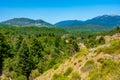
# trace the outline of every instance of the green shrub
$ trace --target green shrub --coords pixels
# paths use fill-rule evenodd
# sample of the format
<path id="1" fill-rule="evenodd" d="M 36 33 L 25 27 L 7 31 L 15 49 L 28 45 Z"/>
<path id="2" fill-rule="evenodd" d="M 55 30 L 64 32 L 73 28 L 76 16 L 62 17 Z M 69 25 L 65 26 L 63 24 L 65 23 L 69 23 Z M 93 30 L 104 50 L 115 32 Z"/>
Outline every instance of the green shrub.
<path id="1" fill-rule="evenodd" d="M 90 80 L 110 80 L 108 79 L 113 80 L 119 80 L 120 78 L 120 70 L 119 65 L 120 67 L 120 62 L 119 61 L 117 62 L 113 61 L 115 60 L 108 59 L 106 60 L 104 60 L 102 64 L 102 66 L 98 67 L 96 67 L 89 72 L 89 76 L 88 76 Z"/>
<path id="2" fill-rule="evenodd" d="M 74 68 L 71 67 L 67 68 L 67 69 L 64 74 L 66 76 L 67 76 L 74 70 L 72 69 Z"/>
<path id="3" fill-rule="evenodd" d="M 58 68 L 60 64 L 57 64 L 53 66 L 54 70 L 56 70 Z"/>
<path id="4" fill-rule="evenodd" d="M 100 58 L 96 61 L 102 63 L 104 62 L 104 59 L 102 58 Z"/>
<path id="5" fill-rule="evenodd" d="M 103 52 L 109 54 L 119 54 L 120 52 L 120 48 L 119 50 L 120 46 L 120 40 L 116 40 L 118 39 L 114 40 L 113 39 L 110 43 L 112 44 L 110 46 L 106 46 L 102 48 L 99 48 L 97 51 L 97 53 Z"/>
<path id="6" fill-rule="evenodd" d="M 61 74 L 57 74 L 55 73 L 52 78 L 52 80 L 71 80 L 69 78 Z"/>
<path id="7" fill-rule="evenodd" d="M 105 40 L 104 37 L 100 37 L 99 41 L 98 39 L 98 44 L 105 44 Z"/>
<path id="8" fill-rule="evenodd" d="M 78 63 L 82 62 L 82 60 L 78 60 Z"/>
<path id="9" fill-rule="evenodd" d="M 81 69 L 84 73 L 85 72 L 91 70 L 94 66 L 94 60 L 88 60 L 85 64 Z"/>
<path id="10" fill-rule="evenodd" d="M 105 73 L 111 73 L 109 72 L 113 73 L 112 72 L 116 67 L 117 69 L 117 63 L 114 61 L 110 59 L 106 60 L 104 60 L 104 62 L 101 67 L 102 70 L 105 71 L 107 72 Z"/>
<path id="11" fill-rule="evenodd" d="M 12 80 L 27 80 L 26 76 L 22 75 L 21 75 L 15 79 Z"/>
<path id="12" fill-rule="evenodd" d="M 90 80 L 107 80 L 104 78 L 105 79 L 102 78 L 103 74 L 102 76 L 101 72 L 99 68 L 97 68 L 93 69 L 93 70 L 89 72 L 89 76 Z"/>
<path id="13" fill-rule="evenodd" d="M 15 71 L 11 71 L 13 72 L 10 72 L 10 77 L 13 79 L 17 77 L 17 75 Z"/>
<path id="14" fill-rule="evenodd" d="M 72 75 L 72 80 L 81 80 L 80 74 L 77 72 L 73 72 Z"/>
<path id="15" fill-rule="evenodd" d="M 37 70 L 39 69 L 34 69 L 36 70 L 32 70 L 30 74 L 30 79 L 33 79 L 40 75 L 39 71 Z"/>

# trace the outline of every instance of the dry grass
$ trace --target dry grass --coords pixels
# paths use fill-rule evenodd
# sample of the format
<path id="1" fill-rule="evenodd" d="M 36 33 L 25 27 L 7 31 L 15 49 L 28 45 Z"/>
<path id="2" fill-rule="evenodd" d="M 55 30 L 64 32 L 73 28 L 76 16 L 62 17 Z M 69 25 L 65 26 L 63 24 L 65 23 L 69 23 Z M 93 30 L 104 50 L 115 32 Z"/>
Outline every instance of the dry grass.
<path id="1" fill-rule="evenodd" d="M 93 71 L 93 72 L 98 70 L 98 68 L 100 68 L 103 64 L 105 60 L 112 59 L 110 60 L 116 61 L 114 62 L 120 61 L 120 55 L 118 54 L 114 55 L 110 54 L 105 54 L 104 52 L 100 52 L 96 54 L 97 50 L 100 50 L 98 49 L 105 47 L 103 46 L 108 46 L 109 48 L 108 44 L 104 44 L 106 45 L 102 45 L 93 49 L 89 49 L 89 51 L 87 48 L 83 47 L 80 48 L 80 52 L 75 54 L 74 56 L 69 59 L 65 61 L 61 64 L 60 64 L 58 68 L 54 70 L 55 69 L 51 69 L 46 72 L 34 80 L 52 80 L 52 78 L 55 73 L 60 74 L 62 74 L 62 76 L 69 67 L 73 68 L 72 69 L 72 72 L 68 75 L 66 75 L 66 77 L 71 78 L 72 75 L 73 77 L 72 73 L 74 72 L 78 73 L 76 74 L 81 76 L 79 76 L 81 79 L 90 80 L 89 76 L 92 76 L 94 79 L 94 75 L 100 74 L 96 72 L 96 74 L 92 75 L 88 74 Z M 93 67 L 88 70 L 84 71 L 81 69 L 86 66 L 87 62 L 88 62 L 91 60 L 91 58 L 94 64 L 94 66 L 91 66 Z M 100 61 L 100 59 L 103 60 L 103 61 Z M 98 80 L 100 79 L 96 79 L 94 80 Z M 117 69 L 120 70 L 120 68 Z M 89 69 L 88 65 L 87 66 Z M 107 77 L 107 74 L 106 75 Z"/>

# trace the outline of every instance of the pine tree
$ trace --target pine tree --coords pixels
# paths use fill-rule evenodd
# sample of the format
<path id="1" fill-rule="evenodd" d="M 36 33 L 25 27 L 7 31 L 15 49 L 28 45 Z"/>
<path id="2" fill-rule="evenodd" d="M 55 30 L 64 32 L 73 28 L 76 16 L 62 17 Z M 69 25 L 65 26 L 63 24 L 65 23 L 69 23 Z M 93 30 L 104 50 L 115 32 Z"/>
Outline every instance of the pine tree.
<path id="1" fill-rule="evenodd" d="M 15 44 L 16 49 L 15 47 L 16 51 L 18 51 L 20 47 L 23 40 L 23 36 L 19 35 L 17 38 L 16 45 Z"/>
<path id="2" fill-rule="evenodd" d="M 44 50 L 42 45 L 41 42 L 36 39 L 33 39 L 33 42 L 32 42 L 30 50 L 31 50 L 31 54 L 34 56 L 38 56 L 38 58 L 42 58 L 43 56 L 43 54 L 41 52 Z"/>
<path id="3" fill-rule="evenodd" d="M 105 40 L 104 37 L 100 37 L 100 39 L 98 41 L 99 44 L 105 44 Z"/>
<path id="4" fill-rule="evenodd" d="M 60 43 L 60 37 L 56 37 L 55 42 L 55 47 L 59 47 Z"/>
<path id="5" fill-rule="evenodd" d="M 9 53 L 10 47 L 7 43 L 5 38 L 3 34 L 1 32 L 0 35 L 0 75 L 2 72 L 3 59 L 10 56 L 12 55 Z"/>
<path id="6" fill-rule="evenodd" d="M 26 76 L 27 78 L 28 79 L 31 72 L 31 70 L 32 70 L 34 65 L 32 65 L 32 61 L 30 57 L 29 47 L 28 46 L 26 40 L 23 40 L 22 44 L 18 53 L 19 57 L 19 64 L 18 68 L 19 66 L 18 70 L 20 71 L 17 71 L 21 74 Z"/>
<path id="7" fill-rule="evenodd" d="M 42 53 L 44 50 L 43 46 L 42 46 L 41 42 L 36 39 L 33 39 L 32 44 L 31 42 L 30 53 L 32 60 L 34 66 L 35 64 L 34 68 L 39 68 L 39 70 L 42 74 L 44 68 L 43 65 L 45 60 L 44 59 L 44 54 Z"/>
<path id="8" fill-rule="evenodd" d="M 79 47 L 77 43 L 78 42 L 73 41 L 72 44 L 76 52 L 80 51 L 79 50 Z"/>

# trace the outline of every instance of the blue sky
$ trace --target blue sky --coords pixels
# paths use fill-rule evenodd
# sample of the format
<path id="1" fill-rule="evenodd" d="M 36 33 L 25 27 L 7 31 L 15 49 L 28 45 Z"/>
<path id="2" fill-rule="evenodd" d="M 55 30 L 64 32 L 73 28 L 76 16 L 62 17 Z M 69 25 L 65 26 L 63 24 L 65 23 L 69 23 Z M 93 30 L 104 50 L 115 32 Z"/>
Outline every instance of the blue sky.
<path id="1" fill-rule="evenodd" d="M 34 19 L 42 19 L 46 21 L 51 23 L 55 23 L 59 21 L 66 20 L 86 20 L 100 15 L 109 14 L 115 14 L 120 15 L 120 0 L 0 0 L 0 21 L 3 21 L 8 19 L 24 17 Z"/>

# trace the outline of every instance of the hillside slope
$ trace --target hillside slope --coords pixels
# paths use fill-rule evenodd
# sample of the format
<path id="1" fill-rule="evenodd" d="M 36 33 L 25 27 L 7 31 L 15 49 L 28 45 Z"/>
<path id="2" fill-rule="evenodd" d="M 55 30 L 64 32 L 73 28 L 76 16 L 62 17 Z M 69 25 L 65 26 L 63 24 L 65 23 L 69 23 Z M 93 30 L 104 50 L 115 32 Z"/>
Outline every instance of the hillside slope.
<path id="1" fill-rule="evenodd" d="M 106 44 L 102 45 L 99 45 L 98 47 L 87 49 L 84 45 L 80 44 L 80 52 L 75 54 L 75 55 L 64 62 L 61 64 L 57 65 L 56 64 L 54 68 L 49 70 L 35 79 L 33 80 L 119 80 L 120 78 L 120 46 L 120 33 L 118 33 L 112 36 L 109 36 L 110 41 L 106 40 Z M 107 36 L 103 37 L 106 39 Z"/>
<path id="2" fill-rule="evenodd" d="M 53 26 L 53 25 L 42 20 L 35 20 L 27 18 L 13 18 L 15 19 L 11 19 L 6 21 L 1 22 L 1 24 L 11 25 L 16 26 L 47 26 L 48 27 Z"/>

